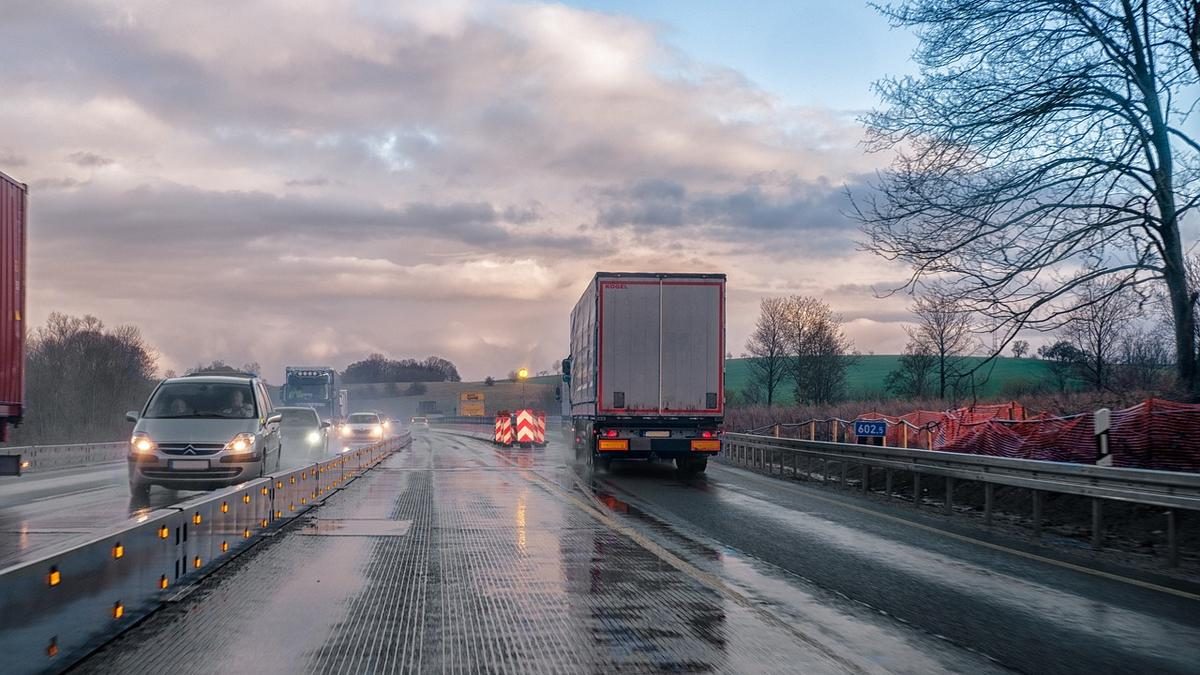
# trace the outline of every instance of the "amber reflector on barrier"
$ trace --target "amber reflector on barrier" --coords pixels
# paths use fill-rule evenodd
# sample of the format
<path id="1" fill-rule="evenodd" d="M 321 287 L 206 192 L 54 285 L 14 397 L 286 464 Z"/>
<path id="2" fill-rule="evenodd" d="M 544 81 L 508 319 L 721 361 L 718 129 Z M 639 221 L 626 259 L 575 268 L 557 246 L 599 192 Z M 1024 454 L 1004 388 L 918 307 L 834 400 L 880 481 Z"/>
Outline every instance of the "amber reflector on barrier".
<path id="1" fill-rule="evenodd" d="M 268 525 L 268 520 L 266 519 L 262 519 L 261 522 L 261 527 L 267 527 Z"/>
<path id="2" fill-rule="evenodd" d="M 228 513 L 229 509 L 228 503 L 223 501 L 221 505 L 221 513 Z"/>
<path id="3" fill-rule="evenodd" d="M 193 564 L 194 564 L 194 568 L 200 568 L 202 565 L 202 560 L 199 556 L 195 556 Z"/>
<path id="4" fill-rule="evenodd" d="M 265 496 L 266 495 L 268 495 L 268 489 L 267 487 L 263 487 L 261 490 L 261 494 Z"/>
<path id="5" fill-rule="evenodd" d="M 223 541 L 221 545 L 221 550 L 224 554 L 224 552 L 228 552 L 229 546 L 229 545 L 227 541 Z"/>
<path id="6" fill-rule="evenodd" d="M 249 528 L 246 528 L 243 533 L 243 537 L 245 538 L 249 538 L 251 536 L 251 532 Z"/>
<path id="7" fill-rule="evenodd" d="M 117 601 L 114 605 L 112 611 L 114 619 L 119 619 L 123 617 L 124 613 L 124 608 L 121 602 Z"/>
<path id="8" fill-rule="evenodd" d="M 159 588 L 164 589 L 168 588 L 169 583 L 166 575 L 161 575 L 159 582 Z"/>
<path id="9" fill-rule="evenodd" d="M 197 525 L 201 524 L 202 520 L 202 515 L 198 512 L 196 512 L 193 517 L 193 524 Z"/>
<path id="10" fill-rule="evenodd" d="M 52 587 L 59 585 L 61 582 L 61 574 L 57 567 L 52 566 L 47 577 L 48 585 Z"/>
<path id="11" fill-rule="evenodd" d="M 56 656 L 58 652 L 58 648 L 56 642 L 56 638 L 52 638 L 50 642 L 46 648 L 46 653 L 48 657 L 52 657 Z"/>
<path id="12" fill-rule="evenodd" d="M 160 527 L 158 533 L 160 539 L 166 539 L 170 533 L 168 529 L 165 525 Z"/>
<path id="13" fill-rule="evenodd" d="M 245 494 L 244 496 L 243 494 L 243 503 L 249 504 L 251 502 L 251 498 L 249 494 Z"/>
<path id="14" fill-rule="evenodd" d="M 112 555 L 114 559 L 121 559 L 124 555 L 124 549 L 123 545 L 119 542 L 114 544 Z"/>

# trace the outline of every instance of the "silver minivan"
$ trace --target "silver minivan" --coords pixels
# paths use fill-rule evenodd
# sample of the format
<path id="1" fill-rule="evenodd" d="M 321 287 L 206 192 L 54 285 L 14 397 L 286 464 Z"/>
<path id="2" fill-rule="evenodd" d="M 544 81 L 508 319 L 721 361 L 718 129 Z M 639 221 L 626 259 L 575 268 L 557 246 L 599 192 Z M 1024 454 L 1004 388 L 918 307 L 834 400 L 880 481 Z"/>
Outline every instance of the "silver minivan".
<path id="1" fill-rule="evenodd" d="M 263 383 L 254 376 L 190 375 L 164 380 L 154 389 L 141 413 L 132 410 L 125 416 L 135 422 L 128 459 L 130 489 L 134 499 L 146 499 L 153 484 L 173 489 L 206 490 L 233 485 L 278 469 L 281 459 L 280 414 L 275 411 Z"/>

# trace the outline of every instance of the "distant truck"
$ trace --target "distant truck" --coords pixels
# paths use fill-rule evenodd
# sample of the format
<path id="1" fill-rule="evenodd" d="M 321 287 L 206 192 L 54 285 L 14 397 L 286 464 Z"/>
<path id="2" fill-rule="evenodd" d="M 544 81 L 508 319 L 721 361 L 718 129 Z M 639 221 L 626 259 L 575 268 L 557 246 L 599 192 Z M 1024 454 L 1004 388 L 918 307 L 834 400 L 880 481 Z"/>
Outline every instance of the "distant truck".
<path id="1" fill-rule="evenodd" d="M 24 409 L 24 347 L 25 333 L 27 190 L 26 186 L 0 172 L 0 441 L 6 440 L 9 427 L 20 423 Z"/>
<path id="2" fill-rule="evenodd" d="M 339 395 L 335 385 L 336 371 L 329 367 L 300 366 L 296 367 L 285 367 L 285 381 L 283 387 L 282 398 L 285 406 L 301 406 L 314 408 L 324 421 L 334 419 L 340 415 Z"/>
<path id="3" fill-rule="evenodd" d="M 719 453 L 724 410 L 725 311 L 725 274 L 597 273 L 571 313 L 571 354 L 563 363 L 563 377 L 569 397 L 576 458 L 604 469 L 614 460 L 672 460 L 683 473 L 704 472 L 709 457 Z"/>

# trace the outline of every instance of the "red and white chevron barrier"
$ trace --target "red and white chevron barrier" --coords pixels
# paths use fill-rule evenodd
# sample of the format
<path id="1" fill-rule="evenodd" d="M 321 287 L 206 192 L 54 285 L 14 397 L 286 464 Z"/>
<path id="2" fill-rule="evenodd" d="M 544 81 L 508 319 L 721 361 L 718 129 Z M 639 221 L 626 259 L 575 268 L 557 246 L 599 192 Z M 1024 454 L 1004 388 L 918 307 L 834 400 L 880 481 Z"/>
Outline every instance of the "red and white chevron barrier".
<path id="1" fill-rule="evenodd" d="M 496 413 L 493 440 L 493 442 L 500 445 L 511 446 L 513 443 L 513 432 L 512 423 L 510 415 L 507 411 L 501 411 Z"/>
<path id="2" fill-rule="evenodd" d="M 518 410 L 516 417 L 516 443 L 523 445 L 533 445 L 536 443 L 537 431 L 537 425 L 536 418 L 533 411 L 528 409 Z"/>

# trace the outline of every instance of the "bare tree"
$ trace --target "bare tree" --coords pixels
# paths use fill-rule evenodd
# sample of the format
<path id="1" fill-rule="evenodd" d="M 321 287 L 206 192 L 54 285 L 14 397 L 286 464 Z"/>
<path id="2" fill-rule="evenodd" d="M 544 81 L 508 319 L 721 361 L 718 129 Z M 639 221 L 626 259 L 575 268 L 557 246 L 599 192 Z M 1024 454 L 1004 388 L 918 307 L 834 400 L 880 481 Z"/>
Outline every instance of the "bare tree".
<path id="1" fill-rule="evenodd" d="M 753 332 L 747 342 L 746 349 L 751 356 L 748 362 L 751 378 L 750 387 L 758 390 L 765 395 L 765 402 L 768 407 L 773 405 L 777 390 L 787 377 L 789 356 L 788 337 L 788 302 L 783 298 L 763 298 L 760 302 L 760 313 Z"/>
<path id="2" fill-rule="evenodd" d="M 1120 366 L 1115 370 L 1114 377 L 1117 385 L 1126 390 L 1153 390 L 1161 388 L 1164 382 L 1164 376 L 1170 372 L 1171 363 L 1170 336 L 1163 336 L 1158 330 L 1129 331 L 1123 336 L 1119 349 Z"/>
<path id="3" fill-rule="evenodd" d="M 1093 280 L 1079 286 L 1073 309 L 1061 335 L 1080 352 L 1079 367 L 1081 376 L 1093 389 L 1102 390 L 1110 388 L 1112 377 L 1111 368 L 1118 359 L 1125 336 L 1131 332 L 1133 323 L 1140 314 L 1139 307 L 1141 299 L 1132 289 L 1121 284 L 1103 280 Z"/>
<path id="4" fill-rule="evenodd" d="M 971 352 L 975 345 L 973 328 L 970 313 L 960 302 L 936 291 L 932 291 L 917 299 L 912 308 L 917 324 L 908 330 L 910 341 L 918 345 L 920 350 L 933 356 L 936 380 L 936 393 L 939 398 L 946 398 L 947 392 L 954 388 L 957 379 L 965 374 L 962 358 Z"/>
<path id="5" fill-rule="evenodd" d="M 153 386 L 156 356 L 135 327 L 125 326 L 107 329 L 99 319 L 90 316 L 76 317 L 52 313 L 46 325 L 31 333 L 27 351 L 26 390 L 29 414 L 14 434 L 14 443 L 27 444 L 115 440 L 129 433 L 123 417 L 124 411 L 141 408 Z"/>
<path id="6" fill-rule="evenodd" d="M 826 303 L 811 297 L 793 296 L 786 299 L 787 319 L 787 343 L 789 351 L 789 373 L 795 384 L 795 399 L 801 403 L 826 403 L 838 400 L 845 395 L 846 371 L 852 360 L 850 353 L 852 344 L 842 331 L 841 320 Z"/>
<path id="7" fill-rule="evenodd" d="M 1196 292 L 1187 280 L 1180 222 L 1200 201 L 1200 183 L 1194 125 L 1200 64 L 1196 50 L 1198 30 L 1195 3 L 1181 0 L 906 0 L 880 8 L 895 26 L 915 29 L 921 43 L 914 57 L 921 70 L 920 77 L 884 80 L 876 86 L 888 107 L 867 117 L 872 148 L 895 150 L 898 157 L 873 194 L 855 195 L 855 205 L 874 253 L 912 265 L 909 288 L 928 278 L 943 279 L 966 307 L 984 314 L 1001 334 L 1000 349 L 1022 328 L 1058 329 L 1074 308 L 1068 301 L 1080 285 L 1097 278 L 1122 286 L 1161 285 L 1169 298 L 1178 378 L 1189 387 L 1197 387 L 1194 311 Z"/>
<path id="8" fill-rule="evenodd" d="M 924 344 L 910 340 L 905 349 L 905 353 L 899 358 L 899 367 L 889 373 L 885 379 L 885 386 L 888 391 L 901 398 L 927 398 L 933 389 L 932 381 L 937 369 L 937 358 Z"/>
<path id="9" fill-rule="evenodd" d="M 1020 359 L 1030 352 L 1030 345 L 1028 341 L 1024 340 L 1017 340 L 1012 343 L 1011 349 L 1014 358 Z"/>

